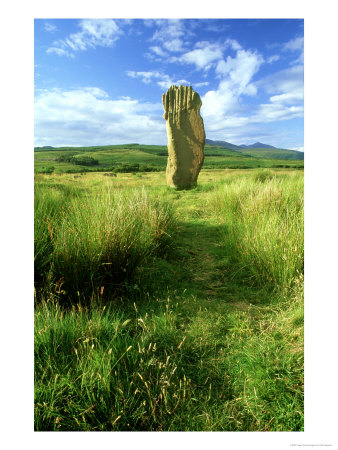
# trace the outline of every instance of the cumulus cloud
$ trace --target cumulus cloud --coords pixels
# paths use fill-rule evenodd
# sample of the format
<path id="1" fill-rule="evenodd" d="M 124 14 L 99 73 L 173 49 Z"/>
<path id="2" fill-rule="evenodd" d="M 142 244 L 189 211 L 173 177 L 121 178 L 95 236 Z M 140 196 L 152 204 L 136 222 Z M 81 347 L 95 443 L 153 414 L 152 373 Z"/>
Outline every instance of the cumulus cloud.
<path id="1" fill-rule="evenodd" d="M 69 36 L 62 40 L 55 41 L 52 46 L 47 49 L 47 53 L 55 53 L 60 56 L 74 56 L 74 52 L 87 50 L 89 48 L 95 48 L 99 46 L 108 47 L 112 47 L 114 43 L 120 36 L 123 32 L 122 30 L 115 20 L 111 19 L 84 19 L 79 22 L 80 32 L 70 34 Z"/>
<path id="2" fill-rule="evenodd" d="M 216 70 L 217 74 L 223 77 L 229 77 L 236 86 L 238 86 L 239 91 L 242 92 L 249 83 L 253 76 L 258 70 L 264 61 L 262 56 L 256 52 L 248 51 L 240 49 L 236 53 L 235 57 L 228 56 L 226 60 L 220 60 L 217 65 Z"/>
<path id="3" fill-rule="evenodd" d="M 233 50 L 236 51 L 241 49 L 242 48 L 240 44 L 236 40 L 232 39 L 227 39 L 225 42 L 225 48 L 229 47 Z"/>
<path id="4" fill-rule="evenodd" d="M 35 126 L 35 145 L 41 146 L 45 145 L 62 146 L 66 145 L 81 146 L 112 144 L 135 142 L 157 144 L 166 142 L 165 123 L 162 117 L 162 103 L 157 104 L 140 102 L 127 97 L 112 100 L 107 93 L 98 87 L 87 87 L 82 89 L 66 90 L 59 89 L 41 90 L 36 95 L 34 108 Z"/>
<path id="5" fill-rule="evenodd" d="M 258 52 L 244 49 L 235 41 L 227 40 L 224 45 L 235 52 L 235 56 L 229 55 L 225 58 L 218 59 L 215 68 L 215 72 L 220 80 L 217 89 L 209 90 L 202 98 L 203 105 L 202 110 L 205 126 L 215 139 L 236 139 L 238 129 L 238 136 L 244 129 L 254 135 L 254 130 L 264 124 L 303 117 L 304 112 L 303 101 L 303 68 L 302 64 L 296 64 L 289 68 L 259 80 L 254 80 L 255 75 L 259 72 L 260 67 L 265 63 L 270 63 L 278 60 L 278 55 L 274 55 L 266 60 Z M 261 95 L 265 92 L 268 96 L 268 100 L 254 107 L 250 110 L 243 110 L 242 95 L 253 96 Z M 288 48 L 296 50 L 302 47 L 299 40 L 290 41 Z"/>
<path id="6" fill-rule="evenodd" d="M 178 57 L 173 57 L 169 60 L 172 62 L 177 62 L 185 64 L 193 64 L 196 68 L 200 70 L 202 69 L 206 71 L 209 70 L 214 62 L 222 58 L 223 55 L 221 46 L 216 43 L 211 43 L 207 41 L 203 41 L 201 42 L 197 42 L 194 49 L 185 53 Z"/>
<path id="7" fill-rule="evenodd" d="M 240 98 L 243 94 L 253 96 L 257 94 L 257 89 L 252 79 L 259 69 L 263 62 L 263 57 L 258 53 L 251 51 L 247 51 L 236 45 L 232 42 L 228 42 L 228 45 L 232 45 L 237 49 L 235 57 L 228 56 L 226 59 L 219 59 L 215 70 L 220 80 L 219 84 L 217 89 L 208 91 L 202 98 L 203 106 L 202 105 L 206 126 L 215 131 L 221 130 L 226 126 L 230 127 L 230 123 L 234 126 L 242 126 L 249 122 L 249 119 L 240 115 L 241 104 L 240 103 Z"/>

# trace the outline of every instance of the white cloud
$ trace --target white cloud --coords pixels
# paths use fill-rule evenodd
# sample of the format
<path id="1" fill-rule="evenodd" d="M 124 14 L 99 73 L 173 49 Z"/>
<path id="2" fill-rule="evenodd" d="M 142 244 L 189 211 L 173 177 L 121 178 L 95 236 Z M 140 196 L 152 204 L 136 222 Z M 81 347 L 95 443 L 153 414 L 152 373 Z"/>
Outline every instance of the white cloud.
<path id="1" fill-rule="evenodd" d="M 144 21 L 145 25 L 149 27 L 156 26 L 156 29 L 150 41 L 157 41 L 161 46 L 158 45 L 150 47 L 150 51 L 160 58 L 168 58 L 168 52 L 181 52 L 185 51 L 185 43 L 182 39 L 192 35 L 192 33 L 186 29 L 186 23 L 180 19 L 152 19 Z M 150 52 L 145 55 L 150 59 L 154 59 L 154 55 Z M 156 59 L 159 61 L 162 59 Z"/>
<path id="2" fill-rule="evenodd" d="M 108 94 L 102 89 L 95 87 L 84 87 L 81 91 L 89 94 L 96 98 L 109 98 Z M 127 100 L 131 100 L 131 98 L 129 97 L 120 97 L 123 99 Z"/>
<path id="3" fill-rule="evenodd" d="M 207 86 L 211 83 L 207 82 L 198 82 L 193 84 L 195 85 L 193 86 L 198 87 L 202 87 Z"/>
<path id="4" fill-rule="evenodd" d="M 121 30 L 115 21 L 111 19 L 86 19 L 81 22 L 82 33 L 89 37 L 93 41 L 89 44 L 95 45 L 97 44 L 105 46 L 110 46 L 112 42 L 112 37 L 114 40 L 117 35 L 122 34 Z"/>
<path id="5" fill-rule="evenodd" d="M 294 53 L 298 54 L 298 56 L 295 60 L 290 63 L 292 65 L 299 64 L 303 64 L 304 62 L 304 37 L 302 36 L 293 39 L 284 44 L 283 48 L 281 49 L 285 52 L 290 51 Z"/>
<path id="6" fill-rule="evenodd" d="M 140 78 L 143 83 L 148 84 L 155 81 L 156 80 L 157 85 L 161 87 L 162 89 L 166 89 L 170 87 L 170 86 L 175 83 L 173 81 L 169 76 L 158 71 L 146 71 L 148 72 L 140 71 L 127 71 L 126 74 L 131 77 L 134 78 Z"/>
<path id="7" fill-rule="evenodd" d="M 158 86 L 162 88 L 161 89 L 165 91 L 166 90 L 172 85 L 176 84 L 168 77 L 167 79 L 165 78 L 162 80 L 157 82 Z"/>
<path id="8" fill-rule="evenodd" d="M 197 42 L 194 49 L 181 55 L 180 57 L 172 57 L 169 62 L 176 62 L 188 64 L 194 64 L 197 69 L 209 70 L 213 63 L 218 60 L 222 58 L 223 55 L 221 46 L 215 43 L 211 43 L 206 41 Z"/>
<path id="9" fill-rule="evenodd" d="M 161 78 L 166 77 L 168 76 L 164 75 L 157 71 L 126 71 L 126 73 L 129 77 L 134 78 L 141 78 L 142 83 L 149 84 L 152 80 L 154 78 Z"/>
<path id="10" fill-rule="evenodd" d="M 172 85 L 179 85 L 181 84 L 190 85 L 190 81 L 183 79 L 173 79 L 168 75 L 162 73 L 158 71 L 149 71 L 145 72 L 141 71 L 135 72 L 137 71 L 127 71 L 126 74 L 133 78 L 140 78 L 143 83 L 148 84 L 155 81 L 157 85 L 162 89 L 166 90 Z"/>
<path id="11" fill-rule="evenodd" d="M 272 74 L 256 82 L 253 87 L 269 94 L 269 103 L 263 103 L 255 107 L 252 113 L 249 117 L 249 122 L 253 124 L 256 123 L 267 123 L 277 121 L 294 119 L 303 117 L 304 111 L 303 100 L 304 96 L 303 89 L 303 66 L 299 64 Z M 246 89 L 250 88 L 252 84 L 248 83 Z M 249 81 L 243 77 L 242 80 Z M 244 91 L 245 94 L 249 93 Z"/>
<path id="12" fill-rule="evenodd" d="M 163 44 L 166 49 L 171 52 L 179 52 L 184 51 L 183 45 L 183 41 L 180 39 L 176 38 L 176 39 L 169 40 L 164 42 L 164 44 Z"/>
<path id="13" fill-rule="evenodd" d="M 152 37 L 152 40 L 157 40 L 164 43 L 173 40 L 177 40 L 182 37 L 186 35 L 186 31 L 184 22 L 180 19 L 159 19 L 152 22 L 158 26 L 155 32 Z"/>
<path id="14" fill-rule="evenodd" d="M 244 50 L 241 49 L 236 52 L 236 56 L 233 58 L 230 56 L 227 57 L 226 61 L 222 60 L 218 62 L 216 69 L 216 73 L 224 77 L 229 77 L 233 83 L 233 84 L 237 86 L 241 94 L 249 83 L 253 76 L 258 70 L 264 61 L 262 56 L 258 53 Z"/>
<path id="15" fill-rule="evenodd" d="M 233 107 L 237 100 L 233 90 L 231 88 L 231 84 L 227 81 L 223 80 L 219 85 L 217 90 L 210 90 L 202 97 L 203 109 L 203 115 L 205 119 L 211 123 L 218 122 L 219 119 L 223 120 L 227 112 L 234 109 Z"/>
<path id="16" fill-rule="evenodd" d="M 218 59 L 215 71 L 220 81 L 217 89 L 208 91 L 202 98 L 203 105 L 201 111 L 203 115 L 206 129 L 216 138 L 226 140 L 231 138 L 236 139 L 236 135 L 242 133 L 244 127 L 254 134 L 253 130 L 259 125 L 276 121 L 287 120 L 302 117 L 304 112 L 303 103 L 303 65 L 296 65 L 290 68 L 276 73 L 258 81 L 253 81 L 261 66 L 264 62 L 271 63 L 272 59 L 277 60 L 277 57 L 264 61 L 263 56 L 254 51 L 246 50 L 230 41 L 226 41 L 226 45 L 230 46 L 236 52 L 234 57 L 228 55 L 226 59 Z M 270 94 L 268 102 L 252 107 L 251 111 L 243 114 L 243 104 L 241 100 L 242 95 L 257 96 L 258 88 Z"/>
<path id="17" fill-rule="evenodd" d="M 236 40 L 232 39 L 227 39 L 225 42 L 225 47 L 230 47 L 235 51 L 240 50 L 242 48 L 240 44 Z"/>
<path id="18" fill-rule="evenodd" d="M 295 118 L 302 117 L 304 112 L 303 106 L 288 106 L 278 102 L 263 104 L 259 105 L 257 112 L 252 116 L 251 120 L 254 122 L 270 122 L 280 120 L 287 120 Z"/>
<path id="19" fill-rule="evenodd" d="M 61 48 L 55 47 L 51 47 L 47 49 L 46 53 L 55 53 L 59 56 L 65 56 L 73 58 L 74 56 L 74 54 L 68 51 Z"/>
<path id="20" fill-rule="evenodd" d="M 47 49 L 47 53 L 55 53 L 61 56 L 70 56 L 74 54 L 70 52 L 82 51 L 100 46 L 107 47 L 112 47 L 114 43 L 123 32 L 114 19 L 84 19 L 79 22 L 80 32 L 71 34 L 69 36 L 62 40 L 55 41 L 51 47 Z"/>
<path id="21" fill-rule="evenodd" d="M 279 60 L 280 58 L 280 56 L 278 55 L 273 55 L 269 57 L 266 61 L 269 65 L 270 64 Z"/>
<path id="22" fill-rule="evenodd" d="M 53 33 L 53 32 L 57 30 L 57 27 L 53 24 L 49 23 L 51 22 L 46 22 L 44 25 L 44 29 L 45 31 Z"/>
<path id="23" fill-rule="evenodd" d="M 221 79 L 217 89 L 208 91 L 202 98 L 203 105 L 202 108 L 204 118 L 207 127 L 215 131 L 220 131 L 231 124 L 241 126 L 249 122 L 249 119 L 239 115 L 241 109 L 240 96 L 245 95 L 255 96 L 258 90 L 251 80 L 263 62 L 262 56 L 255 52 L 242 50 L 241 46 L 236 52 L 236 57 L 228 56 L 226 60 L 220 59 L 217 63 L 215 71 Z"/>
<path id="24" fill-rule="evenodd" d="M 152 46 L 151 45 L 150 50 L 158 56 L 163 57 L 167 57 L 168 55 L 168 53 L 164 51 L 161 47 L 157 46 Z"/>
<path id="25" fill-rule="evenodd" d="M 303 101 L 303 91 L 304 90 L 301 89 L 297 90 L 292 91 L 294 92 L 289 92 L 273 96 L 270 97 L 270 101 L 273 103 L 284 103 L 289 104 L 298 103 Z"/>
<path id="26" fill-rule="evenodd" d="M 174 83 L 177 85 L 190 85 L 190 82 L 189 81 L 184 79 L 179 79 L 181 80 L 178 80 Z"/>
<path id="27" fill-rule="evenodd" d="M 126 97 L 115 100 L 110 99 L 107 93 L 98 87 L 87 87 L 82 89 L 66 90 L 57 89 L 37 91 L 34 114 L 35 120 L 35 145 L 41 146 L 46 145 L 61 146 L 66 145 L 83 146 L 133 142 L 155 144 L 166 143 L 165 122 L 162 116 L 162 103 L 142 103 L 136 100 Z"/>
<path id="28" fill-rule="evenodd" d="M 284 44 L 283 49 L 285 51 L 289 50 L 292 51 L 298 51 L 303 49 L 304 45 L 304 37 L 298 37 L 291 40 Z"/>
<path id="29" fill-rule="evenodd" d="M 303 74 L 304 70 L 303 65 L 294 65 L 293 67 L 277 72 L 262 79 L 255 84 L 260 88 L 264 89 L 269 94 L 273 94 L 270 98 L 271 103 L 286 103 L 290 104 L 293 103 L 297 105 L 303 105 L 304 89 Z"/>

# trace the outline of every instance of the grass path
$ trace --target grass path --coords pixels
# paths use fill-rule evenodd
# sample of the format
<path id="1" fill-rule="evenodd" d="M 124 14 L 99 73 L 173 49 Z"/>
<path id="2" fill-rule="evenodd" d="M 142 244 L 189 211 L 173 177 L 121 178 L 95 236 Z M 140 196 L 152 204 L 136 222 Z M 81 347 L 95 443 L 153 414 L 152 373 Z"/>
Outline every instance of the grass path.
<path id="1" fill-rule="evenodd" d="M 142 267 L 128 295 L 119 302 L 114 298 L 107 307 L 100 304 L 61 312 L 57 305 L 47 304 L 36 307 L 36 418 L 35 425 L 37 430 L 174 431 L 299 431 L 303 429 L 303 317 L 301 295 L 296 302 L 261 289 L 254 288 L 231 276 L 225 241 L 219 238 L 222 227 L 208 201 L 210 184 L 190 191 L 169 192 L 176 206 L 178 229 L 174 253 L 165 259 L 156 258 Z"/>
<path id="2" fill-rule="evenodd" d="M 246 309 L 252 303 L 260 303 L 259 298 L 263 293 L 233 281 L 228 273 L 228 261 L 225 247 L 221 242 L 220 236 L 222 229 L 206 200 L 206 192 L 189 191 L 184 193 L 178 201 L 177 212 L 179 219 L 179 241 L 178 245 L 184 261 L 184 267 L 179 267 L 179 271 L 184 270 L 189 279 L 189 286 L 193 288 L 193 293 L 198 297 L 199 303 L 203 303 L 207 307 L 220 309 L 223 305 L 228 310 L 230 306 L 233 311 Z"/>
<path id="3" fill-rule="evenodd" d="M 221 226 L 209 208 L 205 192 L 189 191 L 182 194 L 178 200 L 177 211 L 180 221 L 179 240 L 179 249 L 183 257 L 180 264 L 175 271 L 176 282 L 189 290 L 195 301 L 186 301 L 183 309 L 190 325 L 182 329 L 188 334 L 191 332 L 214 351 L 204 352 L 204 365 L 212 367 L 216 373 L 221 367 L 230 381 L 231 391 L 226 408 L 230 416 L 228 424 L 215 423 L 208 429 L 299 430 L 303 429 L 303 312 L 301 294 L 296 293 L 294 302 L 283 302 L 283 297 L 260 288 L 254 288 L 230 277 L 226 250 L 220 239 Z M 233 422 L 229 410 L 235 418 Z"/>

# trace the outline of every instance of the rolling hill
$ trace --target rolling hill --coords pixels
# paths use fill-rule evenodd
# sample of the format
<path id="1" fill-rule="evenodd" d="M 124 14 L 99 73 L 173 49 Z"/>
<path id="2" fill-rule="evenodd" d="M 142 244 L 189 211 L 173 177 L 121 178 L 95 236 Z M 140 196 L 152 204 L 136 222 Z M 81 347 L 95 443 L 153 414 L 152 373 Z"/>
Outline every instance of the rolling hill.
<path id="1" fill-rule="evenodd" d="M 277 148 L 271 145 L 265 144 L 258 142 L 255 143 L 250 145 L 245 145 L 243 144 L 239 146 L 239 147 L 247 149 L 250 148 L 273 148 L 273 149 Z"/>
<path id="2" fill-rule="evenodd" d="M 214 141 L 206 138 L 206 144 L 213 145 L 227 149 L 230 149 L 236 152 L 244 153 L 253 157 L 260 158 L 268 159 L 287 160 L 304 160 L 304 153 L 294 150 L 282 149 L 274 147 L 270 145 L 257 142 L 253 144 L 248 146 L 244 145 L 238 146 L 225 141 Z"/>
<path id="3" fill-rule="evenodd" d="M 93 171 L 136 172 L 162 171 L 166 169 L 168 154 L 167 146 L 161 145 L 147 145 L 132 143 L 128 144 L 84 147 L 38 147 L 34 149 L 35 173 L 72 173 Z M 242 169 L 265 168 L 304 168 L 303 161 L 296 157 L 298 152 L 275 149 L 230 149 L 224 146 L 207 144 L 204 149 L 205 157 L 203 169 Z"/>

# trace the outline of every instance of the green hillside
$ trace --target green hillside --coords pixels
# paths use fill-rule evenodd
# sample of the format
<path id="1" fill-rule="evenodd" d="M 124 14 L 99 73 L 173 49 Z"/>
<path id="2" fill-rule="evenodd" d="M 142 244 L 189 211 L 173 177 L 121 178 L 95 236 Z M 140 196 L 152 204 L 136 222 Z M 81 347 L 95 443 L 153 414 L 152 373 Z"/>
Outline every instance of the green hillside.
<path id="1" fill-rule="evenodd" d="M 246 148 L 242 150 L 244 154 L 250 155 L 254 157 L 267 159 L 290 160 L 304 160 L 304 153 L 299 151 L 283 149 L 256 148 Z"/>
<path id="2" fill-rule="evenodd" d="M 168 155 L 167 146 L 134 144 L 125 144 L 123 145 L 97 146 L 83 147 L 67 147 L 49 148 L 38 147 L 34 149 L 35 169 L 36 173 L 69 173 L 106 171 L 121 172 L 140 172 L 165 171 Z M 303 167 L 303 161 L 294 158 L 286 161 L 285 154 L 265 149 L 263 151 L 250 149 L 240 152 L 214 145 L 205 145 L 205 154 L 204 169 L 240 169 L 265 167 L 274 168 Z M 280 155 L 280 160 L 276 159 L 276 155 Z M 274 157 L 269 156 L 272 152 Z"/>
<path id="3" fill-rule="evenodd" d="M 226 141 L 218 141 L 214 140 L 206 139 L 206 144 L 212 145 L 221 148 L 231 150 L 242 153 L 248 156 L 253 156 L 253 157 L 269 159 L 286 160 L 304 160 L 304 153 L 299 151 L 284 149 L 277 148 L 270 145 L 265 144 L 258 142 L 249 146 L 238 146 L 230 143 Z"/>

